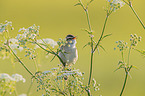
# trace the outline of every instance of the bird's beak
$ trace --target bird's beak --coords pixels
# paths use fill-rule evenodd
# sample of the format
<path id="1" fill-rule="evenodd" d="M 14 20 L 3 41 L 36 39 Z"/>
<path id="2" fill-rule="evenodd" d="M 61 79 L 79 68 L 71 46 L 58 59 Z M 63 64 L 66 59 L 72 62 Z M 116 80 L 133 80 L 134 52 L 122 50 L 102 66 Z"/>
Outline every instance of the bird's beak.
<path id="1" fill-rule="evenodd" d="M 77 39 L 77 36 L 76 36 L 72 39 Z"/>

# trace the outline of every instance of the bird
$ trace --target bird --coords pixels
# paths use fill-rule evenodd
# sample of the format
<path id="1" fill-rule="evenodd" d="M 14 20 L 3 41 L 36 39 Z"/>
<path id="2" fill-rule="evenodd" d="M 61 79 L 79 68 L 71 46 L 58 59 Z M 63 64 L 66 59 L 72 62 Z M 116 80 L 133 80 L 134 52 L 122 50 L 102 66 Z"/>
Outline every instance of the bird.
<path id="1" fill-rule="evenodd" d="M 76 40 L 76 36 L 74 36 L 70 34 L 68 35 L 67 35 L 65 39 L 66 39 L 66 43 L 60 47 L 61 52 L 60 50 L 59 55 L 59 56 L 63 62 L 63 67 L 65 68 L 67 66 L 71 66 L 69 65 L 75 64 L 78 59 L 78 52 L 76 46 L 77 41 Z"/>

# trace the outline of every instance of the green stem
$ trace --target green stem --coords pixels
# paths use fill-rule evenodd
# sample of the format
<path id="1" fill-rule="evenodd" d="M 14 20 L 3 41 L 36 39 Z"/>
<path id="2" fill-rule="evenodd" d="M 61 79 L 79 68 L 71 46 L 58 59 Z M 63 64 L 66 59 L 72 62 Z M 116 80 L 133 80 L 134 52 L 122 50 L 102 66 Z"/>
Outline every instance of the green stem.
<path id="1" fill-rule="evenodd" d="M 36 44 L 42 49 L 45 51 L 58 57 L 58 58 L 61 62 L 64 66 L 65 64 L 58 54 L 57 54 L 53 51 L 46 50 L 46 49 L 41 46 L 41 45 L 36 42 L 34 43 Z"/>
<path id="2" fill-rule="evenodd" d="M 109 15 L 107 14 L 104 24 L 102 32 L 100 37 L 96 45 L 95 46 L 94 51 L 93 51 L 94 53 L 100 43 L 103 37 L 106 26 Z"/>
<path id="3" fill-rule="evenodd" d="M 128 61 L 127 65 L 129 65 L 130 54 L 132 45 L 132 43 L 129 48 L 128 59 Z"/>
<path id="4" fill-rule="evenodd" d="M 126 74 L 123 86 L 121 91 L 120 96 L 122 96 L 123 93 L 125 88 L 128 76 L 128 72 L 126 72 Z"/>
<path id="5" fill-rule="evenodd" d="M 91 58 L 90 69 L 90 73 L 88 83 L 88 87 L 90 84 L 92 75 L 93 65 L 93 54 L 94 56 L 93 50 L 94 46 L 93 48 L 93 37 L 91 35 Z M 90 32 L 92 31 L 90 21 L 88 12 L 87 7 L 85 10 L 87 18 L 87 20 Z M 91 96 L 90 89 L 86 90 L 88 94 L 88 96 Z"/>
<path id="6" fill-rule="evenodd" d="M 122 1 L 124 2 L 128 5 L 130 4 L 124 0 Z"/>
<path id="7" fill-rule="evenodd" d="M 17 93 L 16 87 L 14 91 L 15 95 L 16 96 L 18 96 L 18 91 Z"/>
<path id="8" fill-rule="evenodd" d="M 5 96 L 6 95 L 6 91 L 2 93 L 2 96 Z"/>
<path id="9" fill-rule="evenodd" d="M 91 96 L 90 91 L 89 89 L 87 90 L 86 91 L 88 95 L 89 96 Z"/>
<path id="10" fill-rule="evenodd" d="M 133 8 L 132 5 L 131 0 L 129 3 L 124 0 L 123 0 L 131 9 L 137 18 L 144 29 L 145 29 L 145 27 L 143 23 Z"/>
<path id="11" fill-rule="evenodd" d="M 90 70 L 90 74 L 89 78 L 88 85 L 90 85 L 92 74 L 93 62 L 93 55 L 94 55 L 92 51 L 91 53 L 91 59 Z"/>
<path id="12" fill-rule="evenodd" d="M 33 80 L 32 80 L 27 92 L 27 96 L 29 96 L 30 92 L 31 89 L 33 84 Z"/>
<path id="13" fill-rule="evenodd" d="M 87 18 L 88 26 L 89 26 L 89 30 L 92 31 L 89 18 L 88 9 L 85 9 L 86 14 Z"/>
<path id="14" fill-rule="evenodd" d="M 10 47 L 11 46 L 7 45 L 10 50 L 12 53 L 20 63 L 25 69 L 26 71 L 34 77 L 35 77 L 33 74 L 25 65 L 14 52 Z"/>
<path id="15" fill-rule="evenodd" d="M 143 23 L 133 8 L 131 4 L 130 7 L 133 12 L 137 18 L 144 29 L 145 29 L 145 27 Z"/>
<path id="16" fill-rule="evenodd" d="M 125 62 L 124 59 L 123 49 L 121 53 L 122 57 L 122 61 Z"/>
<path id="17" fill-rule="evenodd" d="M 88 85 L 90 85 L 92 74 L 93 61 L 93 37 L 91 37 L 91 58 L 90 69 L 90 73 L 89 78 Z M 90 32 L 91 31 L 92 31 L 89 18 L 88 10 L 86 8 L 85 13 L 86 11 L 87 20 Z M 88 92 L 89 92 L 89 91 L 88 90 Z"/>
<path id="18" fill-rule="evenodd" d="M 33 58 L 34 64 L 36 71 L 37 73 L 39 70 L 38 65 L 35 58 L 34 60 Z"/>
<path id="19" fill-rule="evenodd" d="M 46 43 L 40 36 L 39 37 L 42 41 L 48 48 L 51 52 L 52 50 Z"/>

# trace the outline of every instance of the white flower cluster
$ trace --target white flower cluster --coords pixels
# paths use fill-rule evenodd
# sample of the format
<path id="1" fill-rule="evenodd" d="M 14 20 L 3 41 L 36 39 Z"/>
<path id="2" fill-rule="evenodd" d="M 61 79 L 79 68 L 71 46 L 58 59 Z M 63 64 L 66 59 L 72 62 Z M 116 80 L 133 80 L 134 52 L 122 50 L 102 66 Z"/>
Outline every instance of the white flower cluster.
<path id="1" fill-rule="evenodd" d="M 9 58 L 9 54 L 10 56 L 9 51 L 9 50 L 7 46 L 6 47 L 7 41 L 8 40 L 3 41 L 5 40 L 1 40 L 0 44 L 1 42 L 0 51 L 0 58 L 4 59 Z M 13 38 L 9 39 L 8 43 L 9 41 L 9 47 L 10 45 L 11 49 L 13 49 L 14 52 L 17 53 L 16 51 L 18 50 L 21 51 L 23 50 L 23 47 L 19 46 L 19 43 L 17 39 Z"/>
<path id="2" fill-rule="evenodd" d="M 18 74 L 14 74 L 10 77 L 14 78 L 14 79 L 16 82 L 21 81 L 23 81 L 23 83 L 26 82 L 25 78 L 23 78 L 23 76 Z"/>
<path id="3" fill-rule="evenodd" d="M 130 37 L 132 37 L 130 39 L 132 46 L 137 46 L 138 42 L 140 42 L 142 37 L 140 35 L 139 38 L 136 34 L 132 35 L 131 33 Z"/>
<path id="4" fill-rule="evenodd" d="M 8 59 L 9 57 L 9 52 L 5 50 L 3 50 L 5 49 L 1 47 L 0 50 L 0 59 Z"/>
<path id="5" fill-rule="evenodd" d="M 71 89 L 72 94 L 77 96 L 82 96 L 82 95 L 84 96 L 84 91 L 90 87 L 92 87 L 95 91 L 99 90 L 99 86 L 101 86 L 97 84 L 95 79 L 92 80 L 90 86 L 84 85 L 83 81 L 84 79 L 83 74 L 85 73 L 80 72 L 79 69 L 72 68 L 70 69 L 69 70 L 70 66 L 69 68 L 65 68 L 65 69 L 59 65 L 58 66 L 60 67 L 56 68 L 52 68 L 51 71 L 45 71 L 41 73 L 42 72 L 37 73 L 36 75 L 39 80 L 39 81 L 36 82 L 39 84 L 37 87 L 38 88 L 37 91 L 44 89 L 45 89 L 45 93 L 41 96 L 51 96 L 55 91 L 56 95 L 57 93 L 60 94 L 60 92 L 63 92 L 68 96 Z M 64 83 L 65 81 L 65 85 Z"/>
<path id="6" fill-rule="evenodd" d="M 26 81 L 24 77 L 23 79 L 23 76 L 18 74 L 14 74 L 11 76 L 8 74 L 4 73 L 0 73 L 0 96 L 3 96 L 4 92 L 5 93 L 13 94 L 11 93 L 15 90 L 16 86 L 16 82 L 22 81 L 25 82 Z"/>
<path id="7" fill-rule="evenodd" d="M 24 27 L 19 30 L 18 32 L 21 32 L 23 34 L 18 34 L 16 38 L 17 40 L 18 38 L 18 40 L 21 44 L 22 45 L 26 45 L 24 44 L 28 41 L 31 41 L 35 39 L 38 34 L 39 36 L 39 29 L 40 27 L 35 25 L 34 23 L 34 25 L 26 29 Z"/>
<path id="8" fill-rule="evenodd" d="M 117 47 L 118 47 L 120 51 L 122 51 L 128 48 L 127 44 L 129 43 L 125 42 L 123 41 L 125 40 L 123 40 L 116 41 L 116 44 L 118 44 Z M 116 48 L 115 47 L 115 49 L 116 49 Z"/>
<path id="9" fill-rule="evenodd" d="M 13 74 L 11 77 L 10 75 L 5 73 L 1 73 L 0 76 L 0 81 L 3 80 L 5 80 L 5 82 L 16 81 L 17 82 L 21 81 L 25 82 L 26 81 L 24 77 L 23 79 L 23 76 L 18 74 Z"/>
<path id="10" fill-rule="evenodd" d="M 5 21 L 5 24 L 0 23 L 0 33 L 2 33 L 8 31 L 6 27 L 9 26 L 11 26 L 12 31 L 14 28 L 12 26 L 12 22 Z"/>
<path id="11" fill-rule="evenodd" d="M 17 39 L 13 38 L 11 38 L 10 40 L 9 38 L 10 47 L 13 49 L 19 49 L 17 50 L 22 51 L 23 49 L 23 47 L 19 46 L 19 43 Z"/>
<path id="12" fill-rule="evenodd" d="M 107 0 L 109 4 L 108 9 L 110 12 L 113 12 L 124 6 L 126 4 L 121 0 Z"/>

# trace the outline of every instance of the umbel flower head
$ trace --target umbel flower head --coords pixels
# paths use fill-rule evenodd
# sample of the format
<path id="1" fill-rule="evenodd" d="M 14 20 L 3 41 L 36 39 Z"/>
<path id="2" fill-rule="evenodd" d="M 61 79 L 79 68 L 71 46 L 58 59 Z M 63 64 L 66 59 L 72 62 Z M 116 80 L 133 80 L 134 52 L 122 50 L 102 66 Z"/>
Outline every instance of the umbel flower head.
<path id="1" fill-rule="evenodd" d="M 18 74 L 14 74 L 11 76 L 8 74 L 4 73 L 0 73 L 0 96 L 4 96 L 2 94 L 6 92 L 10 94 L 13 94 L 11 93 L 15 90 L 16 82 L 23 81 L 23 83 L 26 81 L 24 77 L 23 79 L 23 76 Z"/>
<path id="2" fill-rule="evenodd" d="M 85 90 L 89 87 L 92 87 L 94 90 L 95 91 L 99 90 L 99 86 L 101 85 L 97 84 L 96 83 L 95 79 L 93 79 L 90 85 L 91 86 L 87 86 L 83 83 L 84 79 L 84 73 L 82 72 L 78 69 L 73 68 L 64 70 L 65 71 L 61 71 L 64 69 L 59 64 L 57 68 L 52 68 L 51 71 L 37 72 L 36 75 L 38 79 L 37 82 L 38 84 L 37 89 L 38 87 L 37 91 L 44 89 L 45 91 L 42 96 L 52 96 L 53 93 L 55 93 L 58 95 L 56 96 L 62 95 L 69 96 L 70 93 L 69 92 L 71 91 L 72 96 L 84 96 L 84 94 Z M 65 78 L 63 77 L 67 77 L 67 81 Z"/>
<path id="3" fill-rule="evenodd" d="M 14 28 L 12 26 L 12 22 L 11 21 L 7 21 L 6 19 L 5 24 L 1 23 L 0 24 L 0 34 L 5 33 L 3 32 L 8 32 L 8 26 L 10 26 L 12 31 Z"/>
<path id="4" fill-rule="evenodd" d="M 124 6 L 126 4 L 121 0 L 107 0 L 108 4 L 106 9 L 104 10 L 108 12 L 106 13 L 112 14 L 110 13 L 114 12 Z"/>

